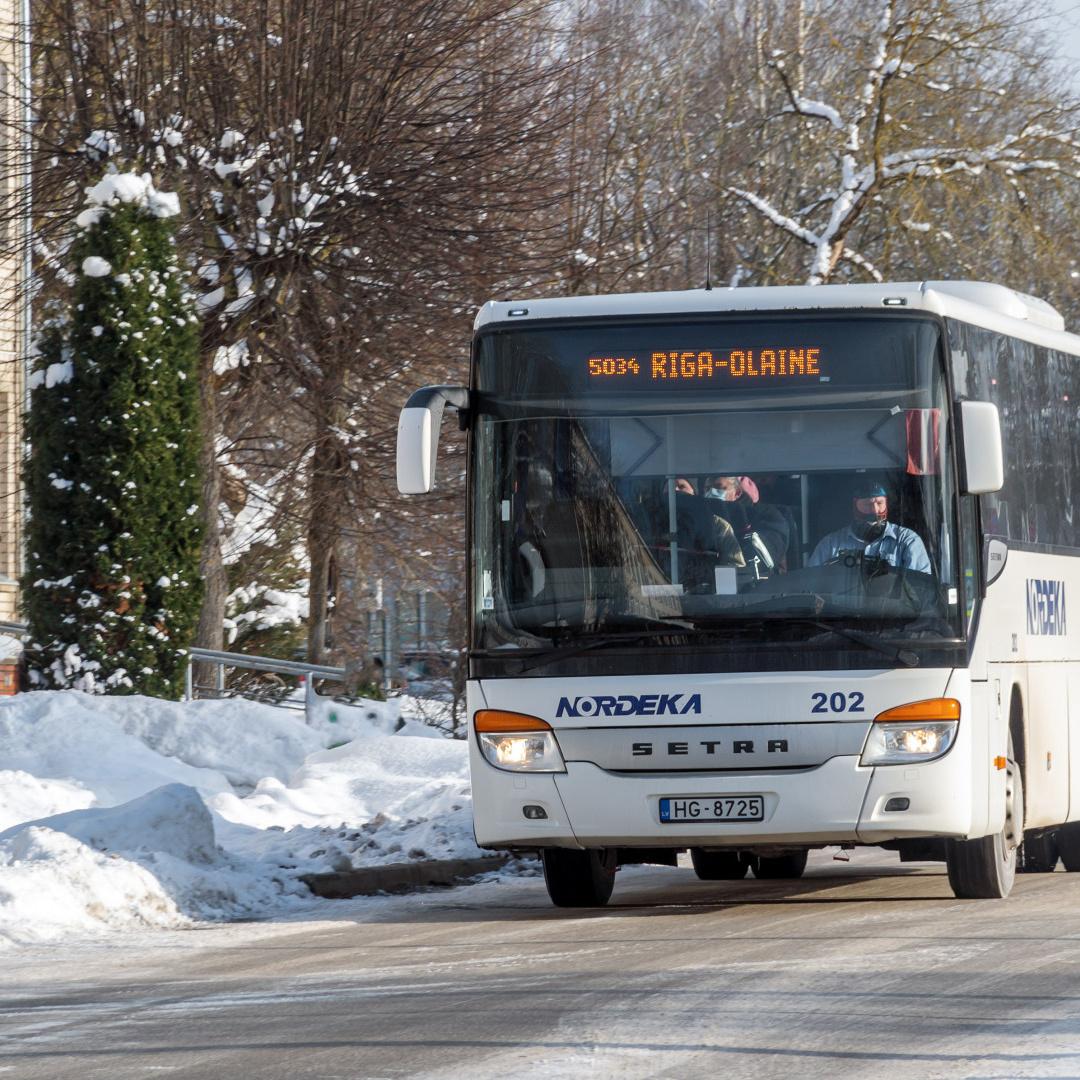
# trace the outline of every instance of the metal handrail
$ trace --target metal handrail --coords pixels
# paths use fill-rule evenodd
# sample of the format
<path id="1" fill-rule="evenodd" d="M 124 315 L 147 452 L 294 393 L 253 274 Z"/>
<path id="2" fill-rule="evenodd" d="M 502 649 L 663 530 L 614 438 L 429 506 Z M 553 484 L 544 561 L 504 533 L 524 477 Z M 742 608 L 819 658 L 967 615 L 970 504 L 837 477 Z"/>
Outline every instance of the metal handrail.
<path id="1" fill-rule="evenodd" d="M 305 711 L 307 712 L 318 696 L 315 692 L 313 682 L 315 678 L 340 681 L 345 677 L 345 667 L 309 664 L 302 661 L 295 661 L 193 647 L 189 651 L 189 660 L 185 682 L 185 699 L 193 700 L 195 687 L 193 681 L 192 662 L 204 662 L 218 665 L 220 684 L 218 690 L 223 690 L 223 669 L 227 666 L 283 674 L 303 676 L 305 681 Z M 22 637 L 28 636 L 29 631 L 28 624 L 0 621 L 0 632 Z"/>
<path id="2" fill-rule="evenodd" d="M 313 718 L 312 711 L 319 698 L 314 686 L 314 679 L 319 678 L 341 681 L 345 675 L 345 668 L 240 654 L 191 647 L 185 679 L 185 700 L 194 700 L 193 663 L 198 662 L 218 664 L 218 692 L 224 691 L 224 668 L 228 666 L 275 673 L 302 676 L 304 685 L 304 709 L 306 721 L 310 724 Z"/>
<path id="3" fill-rule="evenodd" d="M 284 674 L 308 675 L 329 679 L 342 679 L 346 670 L 342 667 L 309 664 L 301 661 L 283 660 L 194 647 L 188 650 L 193 661 L 214 662 L 229 666 L 245 667 L 254 670 L 267 671 Z"/>

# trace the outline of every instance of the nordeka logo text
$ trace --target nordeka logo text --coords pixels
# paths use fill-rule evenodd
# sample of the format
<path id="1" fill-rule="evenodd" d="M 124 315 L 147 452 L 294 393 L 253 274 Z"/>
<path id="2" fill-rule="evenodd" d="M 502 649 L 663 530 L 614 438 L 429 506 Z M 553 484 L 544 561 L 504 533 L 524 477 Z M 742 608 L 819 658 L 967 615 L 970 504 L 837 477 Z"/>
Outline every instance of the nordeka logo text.
<path id="1" fill-rule="evenodd" d="M 556 717 L 629 716 L 653 716 L 701 714 L 701 694 L 675 693 L 676 694 L 607 695 L 561 697 L 557 708 Z"/>

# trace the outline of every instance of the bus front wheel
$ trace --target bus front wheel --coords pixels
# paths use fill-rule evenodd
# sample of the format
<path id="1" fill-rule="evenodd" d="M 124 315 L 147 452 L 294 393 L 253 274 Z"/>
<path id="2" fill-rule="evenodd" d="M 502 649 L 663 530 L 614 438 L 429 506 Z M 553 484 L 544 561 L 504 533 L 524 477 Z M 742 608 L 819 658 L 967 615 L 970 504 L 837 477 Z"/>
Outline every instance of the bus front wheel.
<path id="1" fill-rule="evenodd" d="M 998 834 L 970 840 L 952 840 L 947 842 L 946 861 L 949 882 L 957 898 L 973 898 L 1000 899 L 1008 896 L 1014 883 L 1017 867 L 1018 850 L 1023 840 L 1024 801 L 1021 771 L 1014 757 L 1010 738 L 1006 770 L 1006 816 L 1003 828 Z"/>
<path id="2" fill-rule="evenodd" d="M 612 893 L 617 865 L 617 851 L 613 849 L 587 849 L 582 851 L 549 847 L 541 852 L 545 882 L 552 903 L 559 907 L 589 907 L 606 905 Z"/>

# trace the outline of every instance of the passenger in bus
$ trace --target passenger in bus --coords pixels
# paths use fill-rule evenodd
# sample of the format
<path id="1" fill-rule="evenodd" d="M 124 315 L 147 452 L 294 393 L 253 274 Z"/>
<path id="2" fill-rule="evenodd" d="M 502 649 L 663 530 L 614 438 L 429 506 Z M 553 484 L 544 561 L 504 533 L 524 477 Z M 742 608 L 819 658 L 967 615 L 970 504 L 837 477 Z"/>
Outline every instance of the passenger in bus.
<path id="1" fill-rule="evenodd" d="M 808 565 L 821 566 L 836 560 L 847 552 L 856 552 L 864 556 L 881 559 L 890 566 L 927 573 L 932 573 L 931 563 L 923 541 L 914 530 L 888 521 L 888 497 L 885 488 L 879 483 L 872 481 L 862 481 L 854 489 L 852 495 L 852 521 L 823 537 L 811 554 Z"/>
<path id="2" fill-rule="evenodd" d="M 684 476 L 675 478 L 677 530 L 680 548 L 685 548 L 692 553 L 709 553 L 710 565 L 741 568 L 746 565 L 740 544 L 730 523 L 722 516 L 713 512 L 709 502 L 697 495 L 693 482 Z M 712 580 L 710 568 L 708 579 Z"/>
<path id="3" fill-rule="evenodd" d="M 786 565 L 786 557 L 789 541 L 789 528 L 784 516 L 778 508 L 761 500 L 757 487 L 748 476 L 716 476 L 709 481 L 706 498 L 719 500 L 719 512 L 731 525 L 740 542 L 743 553 L 749 565 L 755 561 L 764 573 L 781 572 Z"/>

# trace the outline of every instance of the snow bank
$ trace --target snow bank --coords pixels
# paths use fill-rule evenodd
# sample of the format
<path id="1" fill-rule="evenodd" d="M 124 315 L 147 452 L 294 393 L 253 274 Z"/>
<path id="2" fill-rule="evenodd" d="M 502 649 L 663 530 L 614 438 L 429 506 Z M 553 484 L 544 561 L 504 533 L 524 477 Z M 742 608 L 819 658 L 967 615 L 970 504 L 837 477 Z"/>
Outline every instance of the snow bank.
<path id="1" fill-rule="evenodd" d="M 46 828 L 35 827 L 0 845 L 0 945 L 44 941 L 107 930 L 156 927 L 165 928 L 181 926 L 186 921 L 155 876 L 139 864 L 95 852 L 73 838 Z"/>
<path id="2" fill-rule="evenodd" d="M 123 730 L 141 741 L 159 754 L 182 760 L 190 765 L 220 772 L 235 787 L 251 789 L 264 777 L 287 778 L 307 755 L 327 747 L 326 732 L 305 726 L 303 715 L 241 699 L 218 701 L 209 700 L 179 703 L 136 697 L 115 717 Z M 108 715 L 110 698 L 99 699 L 102 712 Z"/>
<path id="3" fill-rule="evenodd" d="M 185 926 L 196 920 L 267 916 L 314 901 L 299 879 L 302 874 L 409 859 L 474 856 L 465 742 L 448 740 L 414 720 L 400 718 L 398 702 L 318 703 L 308 727 L 304 713 L 240 700 L 176 703 L 136 696 L 108 697 L 65 691 L 24 693 L 0 704 L 0 944 L 42 941 L 113 930 Z"/>
<path id="4" fill-rule="evenodd" d="M 377 864 L 412 859 L 475 857 L 482 855 L 473 838 L 466 744 L 462 741 L 396 736 L 374 736 L 312 755 L 287 784 L 266 778 L 243 800 L 227 793 L 209 797 L 208 804 L 223 820 L 220 827 L 239 851 L 273 853 L 314 873 L 320 861 L 336 868 Z M 227 822 L 246 827 L 249 832 L 228 829 Z"/>
<path id="5" fill-rule="evenodd" d="M 115 808 L 79 810 L 16 826 L 0 834 L 0 939 L 13 943 L 48 940 L 71 935 L 71 931 L 185 926 L 195 920 L 240 917 L 299 899 L 303 891 L 298 883 L 271 879 L 217 850 L 211 816 L 195 789 L 173 783 Z"/>
<path id="6" fill-rule="evenodd" d="M 0 770 L 0 830 L 5 830 L 15 824 L 72 810 L 85 808 L 95 801 L 95 794 L 77 782 L 60 779 L 39 778 L 21 770 Z"/>
<path id="7" fill-rule="evenodd" d="M 215 806 L 227 801 L 238 808 L 243 823 L 260 825 L 337 824 L 350 820 L 364 822 L 380 813 L 407 817 L 411 807 L 430 804 L 432 795 L 467 783 L 467 746 L 462 741 L 383 737 L 351 742 L 341 747 L 312 754 L 286 785 L 264 780 L 248 798 L 237 800 L 227 794 L 213 800 Z"/>
<path id="8" fill-rule="evenodd" d="M 62 780 L 92 791 L 99 805 L 117 805 L 165 784 L 180 782 L 209 795 L 233 789 L 222 772 L 185 762 L 181 756 L 166 756 L 124 729 L 124 721 L 135 722 L 141 708 L 174 709 L 177 705 L 146 698 L 111 698 L 66 691 L 20 694 L 0 704 L 0 760 L 6 769 L 19 770 L 44 780 Z"/>
<path id="9" fill-rule="evenodd" d="M 0 832 L 0 844 L 17 837 L 28 828 L 40 827 L 64 833 L 99 851 L 157 853 L 196 863 L 211 863 L 216 855 L 213 824 L 209 811 L 195 790 L 179 783 L 162 787 L 118 807 L 73 811 L 21 824 Z"/>

